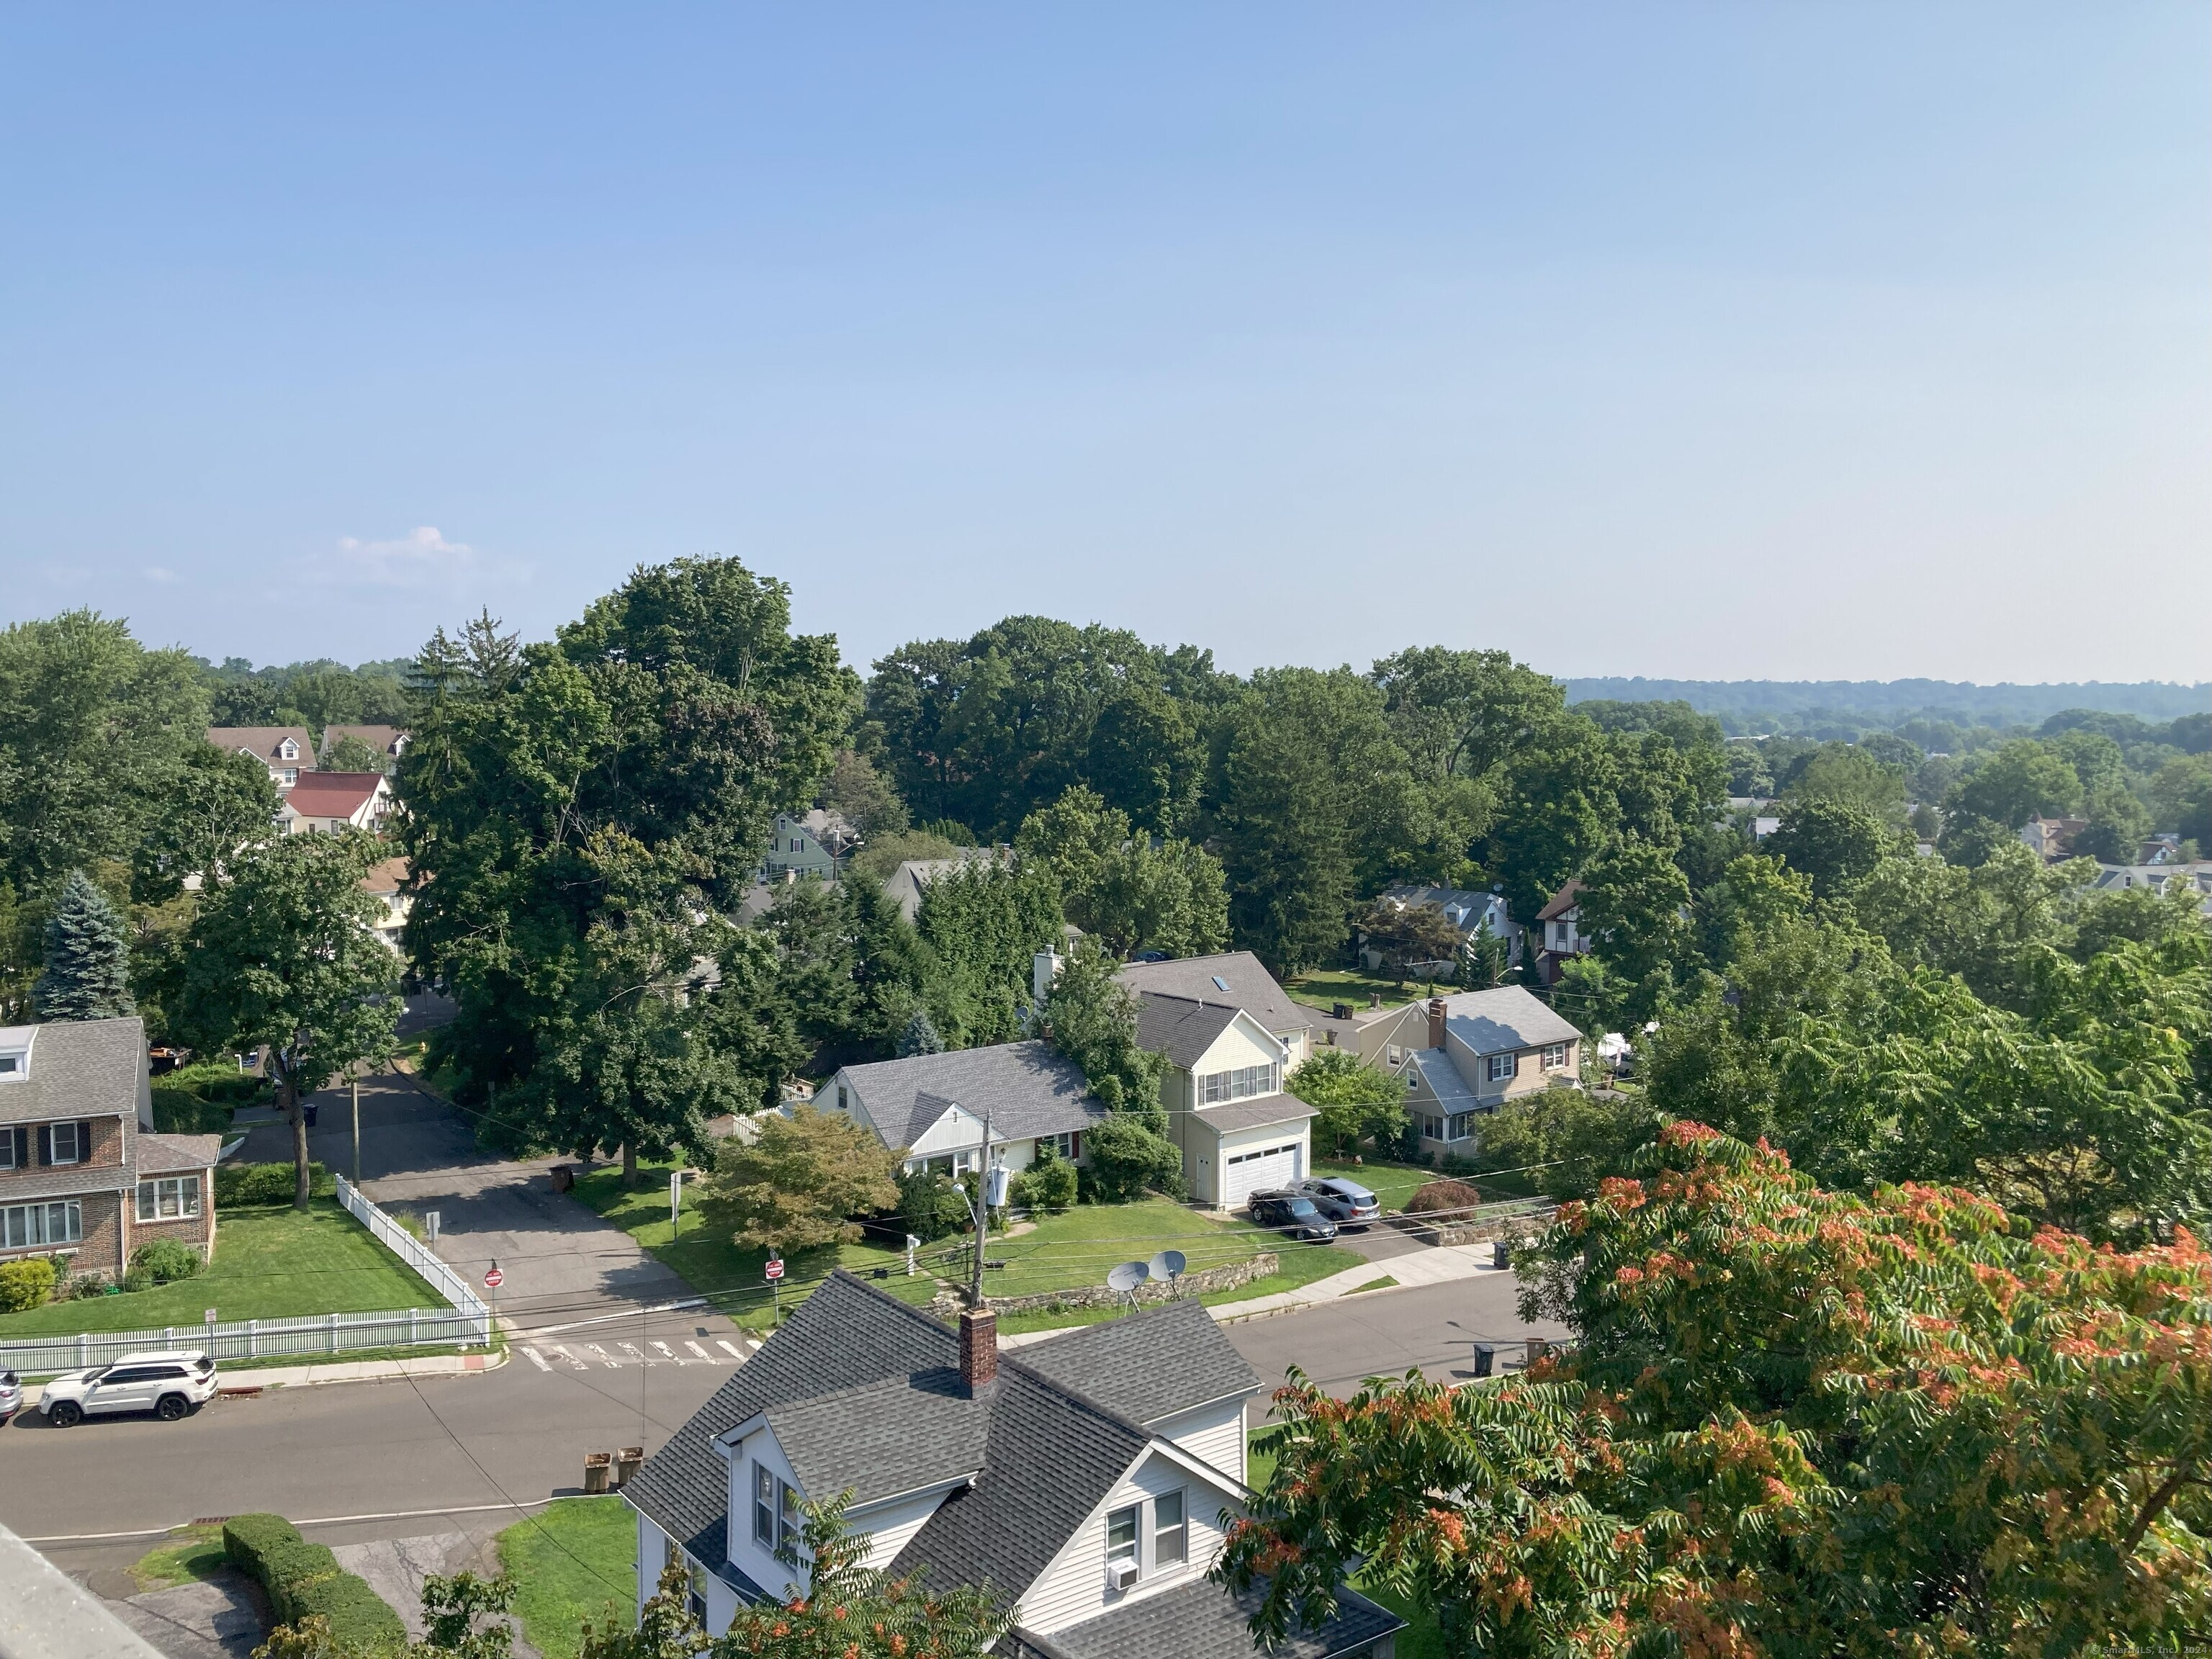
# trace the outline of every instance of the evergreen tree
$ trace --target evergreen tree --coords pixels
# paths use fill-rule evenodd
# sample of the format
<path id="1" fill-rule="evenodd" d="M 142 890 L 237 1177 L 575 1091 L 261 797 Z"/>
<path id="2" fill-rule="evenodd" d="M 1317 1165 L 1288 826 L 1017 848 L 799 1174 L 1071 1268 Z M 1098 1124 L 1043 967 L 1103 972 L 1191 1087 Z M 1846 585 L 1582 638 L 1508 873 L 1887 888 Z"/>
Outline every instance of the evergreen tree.
<path id="1" fill-rule="evenodd" d="M 44 969 L 33 991 L 40 1019 L 51 1022 L 78 1022 L 128 1016 L 137 1012 L 128 985 L 129 949 L 121 921 L 104 895 L 80 870 L 70 873 L 46 928 Z"/>
<path id="2" fill-rule="evenodd" d="M 945 1043 L 926 1011 L 917 1009 L 908 1022 L 896 1042 L 896 1052 L 899 1059 L 945 1053 Z"/>

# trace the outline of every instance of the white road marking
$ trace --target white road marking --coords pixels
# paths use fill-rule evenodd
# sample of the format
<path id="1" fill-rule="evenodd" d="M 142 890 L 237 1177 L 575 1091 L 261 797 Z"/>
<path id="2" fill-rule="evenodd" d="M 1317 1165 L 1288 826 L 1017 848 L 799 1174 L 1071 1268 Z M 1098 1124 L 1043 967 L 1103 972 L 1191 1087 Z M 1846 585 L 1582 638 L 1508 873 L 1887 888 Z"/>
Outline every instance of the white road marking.
<path id="1" fill-rule="evenodd" d="M 534 1347 L 525 1346 L 522 1351 L 542 1371 L 549 1371 L 553 1368 L 540 1352 Z"/>
<path id="2" fill-rule="evenodd" d="M 566 1347 L 560 1345 L 549 1345 L 551 1352 L 575 1369 L 583 1370 L 588 1368 L 586 1362 L 571 1354 Z"/>
<path id="3" fill-rule="evenodd" d="M 747 1358 L 745 1352 L 727 1340 L 717 1339 L 716 1345 L 724 1350 L 734 1358 L 741 1362 Z"/>
<path id="4" fill-rule="evenodd" d="M 596 1344 L 586 1345 L 592 1352 L 596 1353 L 609 1368 L 616 1368 L 621 1363 L 607 1353 L 605 1348 Z"/>
<path id="5" fill-rule="evenodd" d="M 635 1345 L 627 1342 L 619 1342 L 616 1345 L 622 1348 L 632 1358 L 642 1364 L 653 1363 Z"/>
<path id="6" fill-rule="evenodd" d="M 700 1358 L 714 1364 L 713 1357 L 703 1346 L 695 1340 L 685 1340 L 684 1346 Z"/>
<path id="7" fill-rule="evenodd" d="M 662 1356 L 680 1364 L 684 1362 L 666 1342 L 655 1340 L 651 1342 L 652 1346 L 659 1350 Z"/>

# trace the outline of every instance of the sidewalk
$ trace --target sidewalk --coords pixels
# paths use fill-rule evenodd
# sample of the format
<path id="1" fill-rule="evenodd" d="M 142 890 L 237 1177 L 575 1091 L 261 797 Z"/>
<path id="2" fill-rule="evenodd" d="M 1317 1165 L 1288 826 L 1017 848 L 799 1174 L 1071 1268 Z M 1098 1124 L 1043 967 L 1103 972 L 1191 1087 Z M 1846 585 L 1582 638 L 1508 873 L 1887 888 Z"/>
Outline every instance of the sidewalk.
<path id="1" fill-rule="evenodd" d="M 1511 1271 L 1494 1268 L 1492 1243 L 1432 1248 L 1367 1263 L 1285 1292 L 1212 1306 L 1208 1310 L 1218 1323 L 1227 1325 L 1300 1311 L 1344 1298 L 1386 1276 L 1396 1281 L 1393 1285 L 1364 1292 L 1368 1297 L 1385 1296 L 1390 1291 L 1480 1278 L 1511 1277 Z M 1070 1326 L 999 1336 L 1001 1348 L 1019 1347 L 1083 1328 Z"/>

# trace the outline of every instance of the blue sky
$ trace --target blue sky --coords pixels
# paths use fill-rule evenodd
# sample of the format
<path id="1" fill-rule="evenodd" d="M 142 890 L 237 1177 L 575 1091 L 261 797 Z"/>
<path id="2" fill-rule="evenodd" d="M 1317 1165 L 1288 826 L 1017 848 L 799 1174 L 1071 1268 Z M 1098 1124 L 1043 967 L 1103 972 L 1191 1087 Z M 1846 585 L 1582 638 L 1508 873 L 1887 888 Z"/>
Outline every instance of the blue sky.
<path id="1" fill-rule="evenodd" d="M 88 604 L 217 658 L 397 655 L 482 605 L 540 636 L 639 562 L 720 551 L 790 581 L 801 626 L 836 632 L 856 666 L 896 644 L 1030 610 L 1212 645 L 1225 665 L 1365 660 L 1406 642 L 1505 647 L 1552 672 L 1697 677 L 2199 679 L 2212 674 L 2212 14 L 2201 5 L 1668 5 L 606 8 L 15 8 L 0 28 L 0 622 Z"/>

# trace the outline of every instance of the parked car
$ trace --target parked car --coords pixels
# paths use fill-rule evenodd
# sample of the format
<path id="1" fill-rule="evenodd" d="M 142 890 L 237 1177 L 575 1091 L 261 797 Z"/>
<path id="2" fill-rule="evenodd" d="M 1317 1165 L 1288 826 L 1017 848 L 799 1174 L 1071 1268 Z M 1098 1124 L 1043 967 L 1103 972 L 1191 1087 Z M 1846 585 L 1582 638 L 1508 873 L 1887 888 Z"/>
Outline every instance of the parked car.
<path id="1" fill-rule="evenodd" d="M 14 1370 L 0 1370 L 0 1425 L 5 1425 L 20 1411 L 22 1401 L 22 1393 L 19 1376 Z"/>
<path id="2" fill-rule="evenodd" d="M 1286 1189 L 1271 1189 L 1250 1194 L 1247 1203 L 1254 1222 L 1300 1240 L 1325 1242 L 1337 1237 L 1337 1224 L 1321 1212 L 1312 1200 L 1302 1193 Z"/>
<path id="3" fill-rule="evenodd" d="M 108 1365 L 66 1373 L 52 1380 L 42 1389 L 40 1408 L 54 1427 L 70 1427 L 88 1415 L 107 1415 L 150 1412 L 166 1422 L 181 1419 L 215 1394 L 217 1384 L 215 1360 L 204 1352 L 169 1351 L 130 1354 Z"/>
<path id="4" fill-rule="evenodd" d="M 1375 1193 L 1343 1176 L 1307 1179 L 1295 1189 L 1310 1200 L 1322 1214 L 1340 1224 L 1366 1226 L 1380 1217 L 1380 1204 Z"/>

